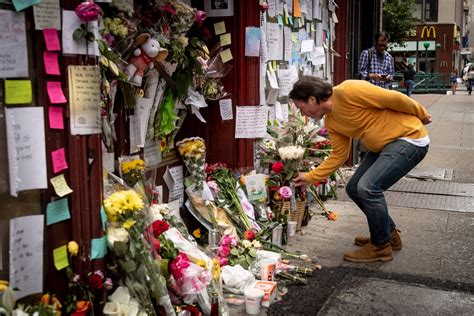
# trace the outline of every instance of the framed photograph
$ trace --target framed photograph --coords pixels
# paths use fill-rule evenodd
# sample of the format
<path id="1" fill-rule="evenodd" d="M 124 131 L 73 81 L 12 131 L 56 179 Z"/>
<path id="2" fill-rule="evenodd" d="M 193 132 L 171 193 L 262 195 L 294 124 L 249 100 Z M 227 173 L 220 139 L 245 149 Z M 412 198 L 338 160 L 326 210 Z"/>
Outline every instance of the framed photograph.
<path id="1" fill-rule="evenodd" d="M 204 8 L 206 13 L 208 17 L 216 17 L 233 16 L 234 14 L 234 0 L 204 0 Z"/>

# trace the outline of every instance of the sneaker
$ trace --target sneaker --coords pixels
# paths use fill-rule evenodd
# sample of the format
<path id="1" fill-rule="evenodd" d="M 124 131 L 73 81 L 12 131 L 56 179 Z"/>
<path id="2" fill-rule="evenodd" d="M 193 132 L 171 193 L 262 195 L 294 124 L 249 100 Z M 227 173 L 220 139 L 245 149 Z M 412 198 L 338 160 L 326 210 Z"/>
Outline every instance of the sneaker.
<path id="1" fill-rule="evenodd" d="M 392 250 L 401 250 L 402 248 L 402 242 L 399 234 L 400 230 L 396 229 L 394 229 L 391 234 L 390 242 L 392 246 Z M 364 236 L 357 236 L 354 240 L 354 244 L 361 247 L 365 245 L 371 241 L 370 237 Z"/>
<path id="2" fill-rule="evenodd" d="M 393 259 L 392 252 L 392 247 L 390 241 L 387 242 L 381 245 L 375 245 L 370 242 L 365 245 L 361 248 L 353 251 L 348 252 L 344 254 L 344 260 L 352 262 L 361 263 L 367 263 L 379 261 L 389 261 Z"/>

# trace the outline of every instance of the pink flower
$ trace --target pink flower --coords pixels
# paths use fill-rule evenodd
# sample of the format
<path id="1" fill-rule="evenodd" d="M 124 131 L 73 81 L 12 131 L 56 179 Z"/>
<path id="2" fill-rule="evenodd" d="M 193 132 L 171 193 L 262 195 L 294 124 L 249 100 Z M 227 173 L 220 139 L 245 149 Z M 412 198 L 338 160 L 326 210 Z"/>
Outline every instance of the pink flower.
<path id="1" fill-rule="evenodd" d="M 229 262 L 228 258 L 219 257 L 218 259 L 219 261 L 220 266 L 223 266 L 228 264 Z"/>
<path id="2" fill-rule="evenodd" d="M 231 237 L 231 239 L 230 244 L 235 247 L 236 245 L 237 247 L 238 242 L 236 238 L 237 237 L 232 236 L 234 237 Z"/>
<path id="3" fill-rule="evenodd" d="M 181 253 L 170 263 L 169 267 L 172 274 L 175 278 L 177 280 L 181 279 L 184 275 L 184 270 L 185 270 L 190 266 L 190 262 L 189 259 L 186 254 L 182 253 Z"/>
<path id="4" fill-rule="evenodd" d="M 207 182 L 208 187 L 210 188 L 213 193 L 214 194 L 218 194 L 220 191 L 220 189 L 217 183 L 216 182 L 211 180 Z"/>
<path id="5" fill-rule="evenodd" d="M 221 245 L 218 249 L 218 255 L 221 257 L 228 257 L 230 253 L 230 247 L 225 245 Z"/>
<path id="6" fill-rule="evenodd" d="M 322 128 L 319 130 L 318 130 L 317 134 L 320 136 L 327 136 L 329 134 L 327 128 L 324 127 Z"/>
<path id="7" fill-rule="evenodd" d="M 106 278 L 105 283 L 104 281 L 104 286 L 106 290 L 108 290 L 112 289 L 113 285 L 113 283 L 111 279 L 110 278 Z"/>
<path id="8" fill-rule="evenodd" d="M 223 245 L 228 246 L 231 242 L 231 236 L 229 235 L 224 235 L 221 239 L 219 244 L 222 246 Z"/>
<path id="9" fill-rule="evenodd" d="M 198 26 L 201 27 L 203 23 L 207 16 L 205 12 L 203 11 L 197 10 L 195 16 L 195 20 Z"/>
<path id="10" fill-rule="evenodd" d="M 293 194 L 291 190 L 288 186 L 282 186 L 279 190 L 278 192 L 282 199 L 286 200 L 290 199 Z"/>

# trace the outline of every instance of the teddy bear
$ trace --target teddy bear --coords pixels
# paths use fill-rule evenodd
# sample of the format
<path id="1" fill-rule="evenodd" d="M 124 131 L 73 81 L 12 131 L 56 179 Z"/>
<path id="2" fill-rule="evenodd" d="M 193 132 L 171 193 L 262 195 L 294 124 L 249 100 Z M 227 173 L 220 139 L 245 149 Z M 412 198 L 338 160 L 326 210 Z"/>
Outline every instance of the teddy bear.
<path id="1" fill-rule="evenodd" d="M 148 34 L 141 34 L 136 38 L 135 43 L 140 47 L 134 50 L 134 56 L 131 57 L 130 61 L 125 70 L 129 80 L 132 84 L 137 86 L 141 86 L 143 77 L 148 68 L 154 68 L 154 61 L 161 61 L 165 60 L 168 55 L 168 51 L 161 47 L 157 39 L 153 38 Z"/>

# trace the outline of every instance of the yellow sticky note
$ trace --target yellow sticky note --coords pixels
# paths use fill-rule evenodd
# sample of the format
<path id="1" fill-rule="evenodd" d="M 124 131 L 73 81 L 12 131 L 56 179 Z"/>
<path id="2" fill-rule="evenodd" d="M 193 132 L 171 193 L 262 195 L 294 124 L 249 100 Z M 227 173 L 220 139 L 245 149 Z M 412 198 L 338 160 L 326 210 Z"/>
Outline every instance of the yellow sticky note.
<path id="1" fill-rule="evenodd" d="M 64 179 L 64 174 L 61 174 L 61 175 L 51 178 L 50 181 L 53 186 L 55 191 L 58 196 L 62 197 L 74 191 L 68 186 L 68 185 L 65 178 Z"/>
<path id="2" fill-rule="evenodd" d="M 53 250 L 53 252 L 54 264 L 57 270 L 61 270 L 69 266 L 67 249 L 67 245 L 64 245 Z"/>
<path id="3" fill-rule="evenodd" d="M 272 66 L 272 62 L 269 62 L 268 65 L 269 70 L 274 72 L 274 70 Z"/>
<path id="4" fill-rule="evenodd" d="M 225 63 L 233 59 L 233 57 L 230 49 L 225 49 L 227 50 L 222 51 L 220 54 L 222 61 Z"/>
<path id="5" fill-rule="evenodd" d="M 315 27 L 314 22 L 311 22 L 311 31 L 314 31 L 312 32 L 316 31 Z"/>
<path id="6" fill-rule="evenodd" d="M 5 100 L 6 104 L 28 104 L 32 102 L 32 86 L 30 80 L 5 80 Z"/>
<path id="7" fill-rule="evenodd" d="M 220 35 L 220 39 L 221 47 L 223 46 L 230 45 L 231 43 L 231 34 L 229 33 L 225 33 L 227 34 Z"/>
<path id="8" fill-rule="evenodd" d="M 218 35 L 226 33 L 226 29 L 225 24 L 222 20 L 222 22 L 215 23 L 214 26 L 215 34 Z"/>
<path id="9" fill-rule="evenodd" d="M 204 44 L 202 48 L 206 54 L 209 55 L 209 50 L 207 46 L 205 45 Z"/>

